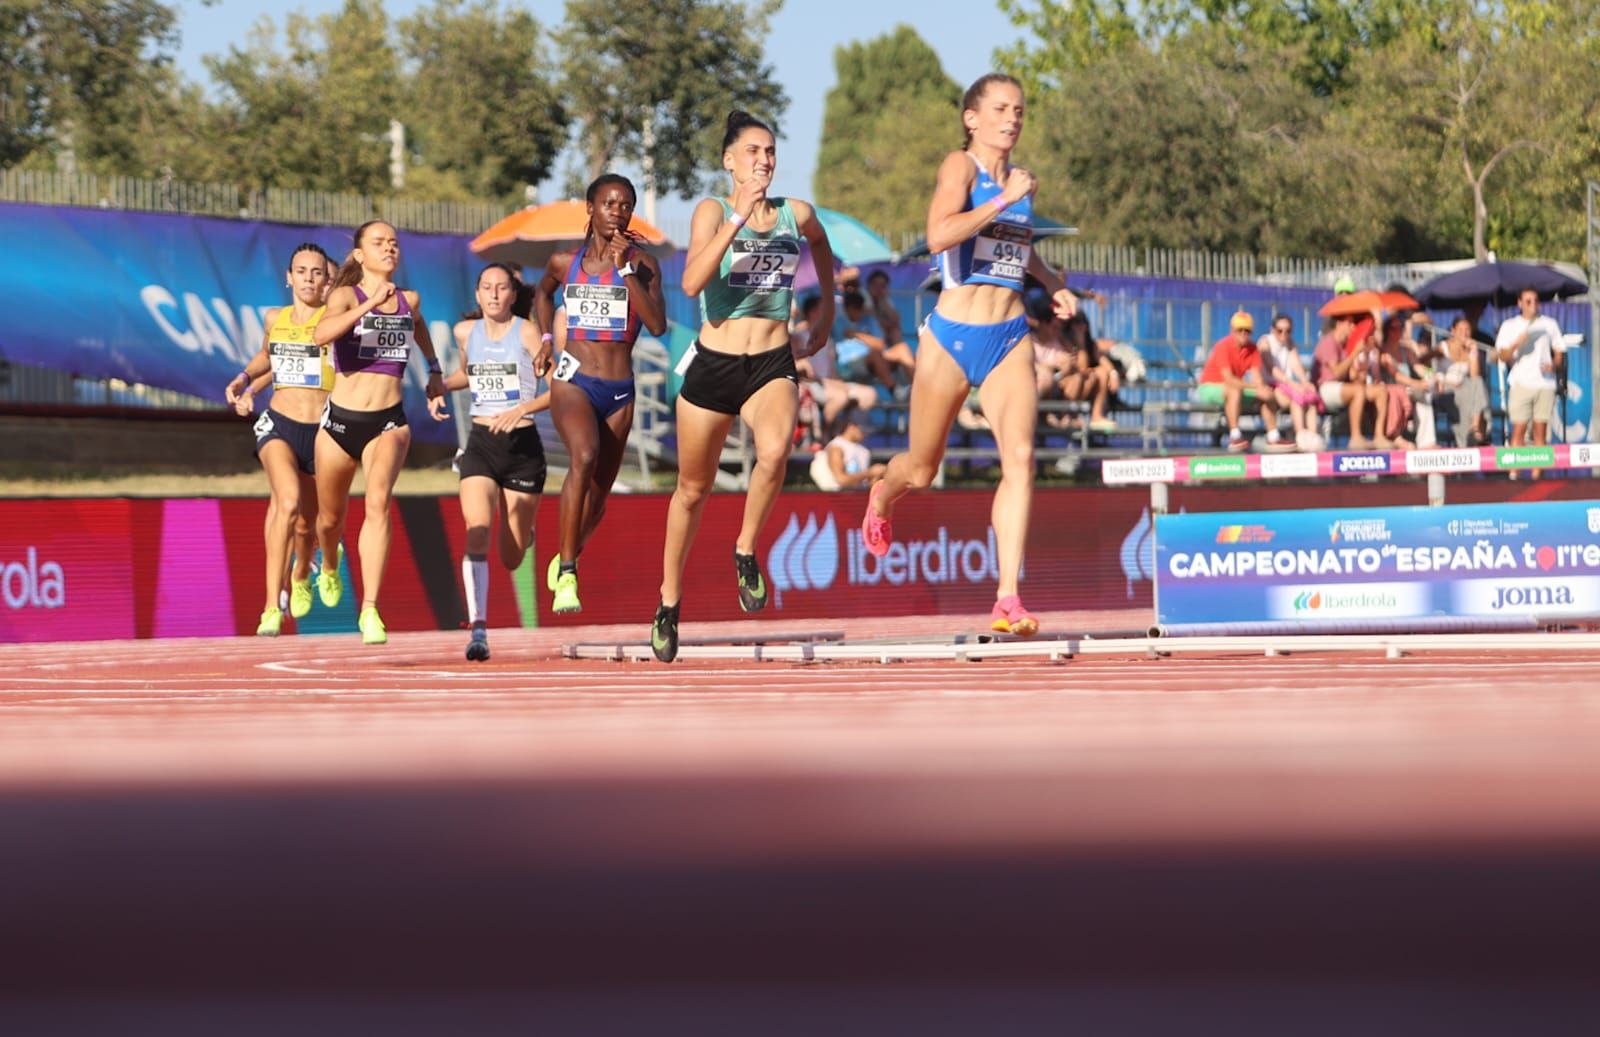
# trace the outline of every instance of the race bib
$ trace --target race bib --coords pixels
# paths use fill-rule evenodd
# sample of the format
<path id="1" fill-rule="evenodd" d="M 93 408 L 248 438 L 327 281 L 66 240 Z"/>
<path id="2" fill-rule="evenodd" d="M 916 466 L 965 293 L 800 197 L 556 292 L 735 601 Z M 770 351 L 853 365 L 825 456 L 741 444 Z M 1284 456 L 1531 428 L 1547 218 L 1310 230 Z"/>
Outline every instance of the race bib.
<path id="1" fill-rule="evenodd" d="M 1021 283 L 1031 255 L 1032 228 L 1028 226 L 994 221 L 981 230 L 974 243 L 973 262 L 973 273 L 994 279 Z"/>
<path id="2" fill-rule="evenodd" d="M 581 366 L 579 361 L 571 351 L 564 351 L 560 356 L 551 375 L 552 379 L 566 382 L 570 382 Z"/>
<path id="3" fill-rule="evenodd" d="M 358 353 L 360 359 L 366 361 L 407 361 L 414 327 L 412 315 L 369 313 L 363 316 L 358 326 L 360 338 Z"/>
<path id="4" fill-rule="evenodd" d="M 735 238 L 731 246 L 731 264 L 728 280 L 729 286 L 759 294 L 768 294 L 792 289 L 799 261 L 800 247 L 797 240 L 784 238 L 771 240 Z"/>
<path id="5" fill-rule="evenodd" d="M 509 362 L 469 364 L 467 370 L 473 407 L 483 406 L 506 407 L 520 405 L 520 384 L 517 364 Z"/>
<path id="6" fill-rule="evenodd" d="M 614 285 L 583 283 L 565 285 L 564 295 L 568 329 L 622 333 L 626 331 L 629 317 L 629 291 L 626 284 Z"/>
<path id="7" fill-rule="evenodd" d="M 269 343 L 268 350 L 273 376 L 273 388 L 299 388 L 322 389 L 323 349 L 312 343 L 274 342 Z"/>

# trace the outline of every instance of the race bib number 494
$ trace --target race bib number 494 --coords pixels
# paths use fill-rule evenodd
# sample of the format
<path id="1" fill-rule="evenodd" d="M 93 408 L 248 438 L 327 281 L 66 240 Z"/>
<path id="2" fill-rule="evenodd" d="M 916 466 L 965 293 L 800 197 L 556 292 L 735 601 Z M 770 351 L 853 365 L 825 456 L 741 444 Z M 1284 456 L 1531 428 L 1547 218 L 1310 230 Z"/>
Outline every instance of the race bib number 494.
<path id="1" fill-rule="evenodd" d="M 1030 258 L 1032 231 L 1030 227 L 1013 225 L 996 221 L 984 228 L 976 239 L 974 250 L 974 272 L 1000 279 L 1021 281 Z"/>
<path id="2" fill-rule="evenodd" d="M 728 280 L 730 287 L 761 293 L 768 293 L 792 289 L 799 261 L 800 249 L 798 241 L 791 239 L 762 240 L 736 238 L 731 245 L 731 264 Z"/>

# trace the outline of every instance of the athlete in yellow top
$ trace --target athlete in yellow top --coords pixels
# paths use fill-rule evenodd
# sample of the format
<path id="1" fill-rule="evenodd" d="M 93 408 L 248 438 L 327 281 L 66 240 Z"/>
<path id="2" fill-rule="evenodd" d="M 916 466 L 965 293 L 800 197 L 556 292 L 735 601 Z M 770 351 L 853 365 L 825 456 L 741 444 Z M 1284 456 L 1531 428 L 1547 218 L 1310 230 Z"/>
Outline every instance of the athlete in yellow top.
<path id="1" fill-rule="evenodd" d="M 315 542 L 314 523 L 317 507 L 314 473 L 314 448 L 320 417 L 334 379 L 329 350 L 314 343 L 313 331 L 324 312 L 328 258 L 319 246 L 307 242 L 294 249 L 285 278 L 294 295 L 291 305 L 266 311 L 263 346 L 226 388 L 225 397 L 242 415 L 254 412 L 253 381 L 270 374 L 273 396 L 255 424 L 255 453 L 267 475 L 271 491 L 265 523 L 266 567 L 266 601 L 256 633 L 261 636 L 278 636 L 283 620 L 281 596 L 293 538 L 294 573 L 290 574 L 289 614 L 298 620 L 310 611 L 312 598 L 310 568 Z"/>

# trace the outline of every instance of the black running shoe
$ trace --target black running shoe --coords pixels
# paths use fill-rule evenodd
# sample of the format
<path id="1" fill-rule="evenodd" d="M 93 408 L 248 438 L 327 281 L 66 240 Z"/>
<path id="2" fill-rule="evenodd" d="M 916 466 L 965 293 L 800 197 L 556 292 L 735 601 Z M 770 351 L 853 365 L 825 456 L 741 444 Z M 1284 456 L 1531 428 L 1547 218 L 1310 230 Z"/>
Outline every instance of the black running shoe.
<path id="1" fill-rule="evenodd" d="M 659 603 L 654 617 L 651 634 L 651 648 L 657 660 L 665 663 L 673 661 L 678 653 L 679 641 L 678 631 L 680 604 L 669 607 Z"/>
<path id="2" fill-rule="evenodd" d="M 485 628 L 479 627 L 474 627 L 465 653 L 466 659 L 470 661 L 486 661 L 491 657 Z"/>
<path id="3" fill-rule="evenodd" d="M 736 550 L 734 554 L 738 584 L 740 608 L 747 613 L 759 611 L 766 606 L 768 598 L 767 586 L 755 555 L 742 555 Z"/>

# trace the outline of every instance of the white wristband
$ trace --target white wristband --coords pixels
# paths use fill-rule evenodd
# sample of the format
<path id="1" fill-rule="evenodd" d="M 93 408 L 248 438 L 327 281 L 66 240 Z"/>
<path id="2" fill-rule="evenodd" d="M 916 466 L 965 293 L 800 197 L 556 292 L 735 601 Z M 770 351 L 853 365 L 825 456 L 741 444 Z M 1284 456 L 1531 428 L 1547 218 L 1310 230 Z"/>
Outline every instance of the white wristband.
<path id="1" fill-rule="evenodd" d="M 726 221 L 737 230 L 747 222 L 747 217 L 739 214 L 736 212 Z"/>

